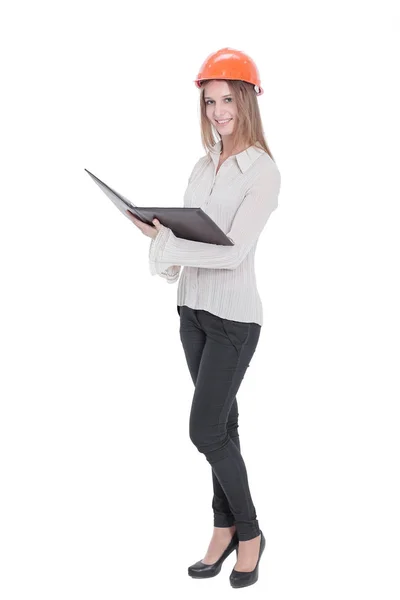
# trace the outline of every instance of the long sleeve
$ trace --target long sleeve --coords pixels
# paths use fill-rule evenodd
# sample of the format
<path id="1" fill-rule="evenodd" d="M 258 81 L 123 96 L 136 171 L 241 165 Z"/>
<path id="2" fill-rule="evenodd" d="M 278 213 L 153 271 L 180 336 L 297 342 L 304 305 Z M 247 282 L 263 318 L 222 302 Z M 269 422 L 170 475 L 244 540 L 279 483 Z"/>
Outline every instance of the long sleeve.
<path id="1" fill-rule="evenodd" d="M 214 269 L 236 269 L 244 259 L 260 235 L 271 213 L 277 208 L 281 179 L 279 171 L 275 164 L 271 162 L 266 168 L 262 170 L 246 193 L 234 217 L 231 228 L 227 235 L 234 243 L 233 247 L 188 240 L 176 237 L 170 228 L 163 226 L 151 245 L 149 254 L 150 270 L 152 275 L 159 274 L 172 265 L 178 266 L 180 265 Z"/>
<path id="2" fill-rule="evenodd" d="M 156 273 L 151 274 L 157 274 L 165 279 L 167 283 L 172 284 L 178 281 L 181 269 L 181 265 L 171 265 L 161 271 L 161 270 Z M 156 237 L 151 239 L 149 253 L 153 253 L 154 251 L 153 247 L 159 237 L 159 233 Z"/>
<path id="3" fill-rule="evenodd" d="M 167 283 L 173 284 L 179 279 L 179 275 L 181 270 L 181 265 L 174 264 L 161 271 L 159 270 L 156 272 L 152 272 L 153 275 L 157 274 L 166 279 Z M 198 168 L 203 164 L 204 158 L 202 157 L 196 162 L 188 179 L 188 185 L 190 183 L 196 173 Z M 154 249 L 155 239 L 160 237 L 157 234 L 156 238 L 152 238 L 150 245 L 149 251 L 149 255 L 153 255 L 155 251 Z"/>
<path id="4" fill-rule="evenodd" d="M 172 265 L 174 266 L 169 266 L 167 269 L 157 274 L 166 279 L 167 283 L 172 284 L 178 281 L 180 272 L 181 270 L 181 266 L 179 265 Z"/>

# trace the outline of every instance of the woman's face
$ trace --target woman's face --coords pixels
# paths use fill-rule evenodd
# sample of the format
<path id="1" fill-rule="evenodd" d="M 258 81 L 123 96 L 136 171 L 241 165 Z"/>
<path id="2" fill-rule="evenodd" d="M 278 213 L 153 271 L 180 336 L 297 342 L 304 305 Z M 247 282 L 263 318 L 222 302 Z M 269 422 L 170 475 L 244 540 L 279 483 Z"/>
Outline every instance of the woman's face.
<path id="1" fill-rule="evenodd" d="M 237 113 L 233 95 L 230 92 L 229 87 L 227 82 L 223 80 L 215 80 L 207 82 L 204 86 L 204 99 L 207 117 L 217 130 L 221 136 L 228 135 L 232 133 L 234 129 L 235 120 Z M 219 121 L 224 121 L 229 118 L 227 124 L 219 123 Z"/>

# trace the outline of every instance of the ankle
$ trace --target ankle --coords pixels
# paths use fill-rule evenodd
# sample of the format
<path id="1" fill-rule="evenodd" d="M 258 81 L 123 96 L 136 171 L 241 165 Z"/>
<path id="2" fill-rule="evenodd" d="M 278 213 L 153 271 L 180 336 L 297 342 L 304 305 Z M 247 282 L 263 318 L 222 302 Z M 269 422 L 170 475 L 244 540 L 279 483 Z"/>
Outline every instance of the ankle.
<path id="1" fill-rule="evenodd" d="M 233 525 L 229 527 L 215 527 L 214 525 L 214 534 L 219 537 L 230 537 L 235 533 L 236 529 L 236 525 Z"/>

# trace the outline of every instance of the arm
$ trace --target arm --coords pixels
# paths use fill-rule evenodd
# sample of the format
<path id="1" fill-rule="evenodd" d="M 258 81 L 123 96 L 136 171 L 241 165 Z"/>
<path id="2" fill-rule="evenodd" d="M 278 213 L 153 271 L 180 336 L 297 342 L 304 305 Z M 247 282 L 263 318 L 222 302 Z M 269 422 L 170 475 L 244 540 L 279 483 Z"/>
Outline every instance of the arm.
<path id="1" fill-rule="evenodd" d="M 163 226 L 154 240 L 149 253 L 151 275 L 159 274 L 170 265 L 183 265 L 195 267 L 218 269 L 235 269 L 243 260 L 261 233 L 270 215 L 278 207 L 278 199 L 281 177 L 275 163 L 271 163 L 261 172 L 246 194 L 236 213 L 232 226 L 227 236 L 234 242 L 234 246 L 224 246 L 182 239 L 175 236 L 170 228 Z"/>
<path id="2" fill-rule="evenodd" d="M 166 279 L 167 283 L 173 284 L 179 279 L 179 275 L 181 270 L 181 265 L 173 265 L 169 266 L 162 271 L 158 270 L 157 272 L 151 274 L 157 274 Z M 205 157 L 201 157 L 196 163 L 192 170 L 188 180 L 188 185 L 189 185 L 195 174 L 197 170 L 201 165 Z M 150 244 L 149 255 L 153 254 L 155 250 L 154 249 L 155 238 L 153 238 Z"/>

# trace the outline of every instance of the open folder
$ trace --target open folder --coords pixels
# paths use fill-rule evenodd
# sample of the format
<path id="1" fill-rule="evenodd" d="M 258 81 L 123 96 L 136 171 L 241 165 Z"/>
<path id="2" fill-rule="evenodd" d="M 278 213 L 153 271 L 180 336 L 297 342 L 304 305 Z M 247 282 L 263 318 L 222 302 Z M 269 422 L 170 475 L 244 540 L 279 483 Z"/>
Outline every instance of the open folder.
<path id="1" fill-rule="evenodd" d="M 200 208 L 178 207 L 138 207 L 119 193 L 114 190 L 85 168 L 85 170 L 95 182 L 125 216 L 129 218 L 126 210 L 128 209 L 140 220 L 149 225 L 154 226 L 152 220 L 156 217 L 161 224 L 171 229 L 174 234 L 180 238 L 196 241 L 227 246 L 235 245 L 211 218 Z"/>

